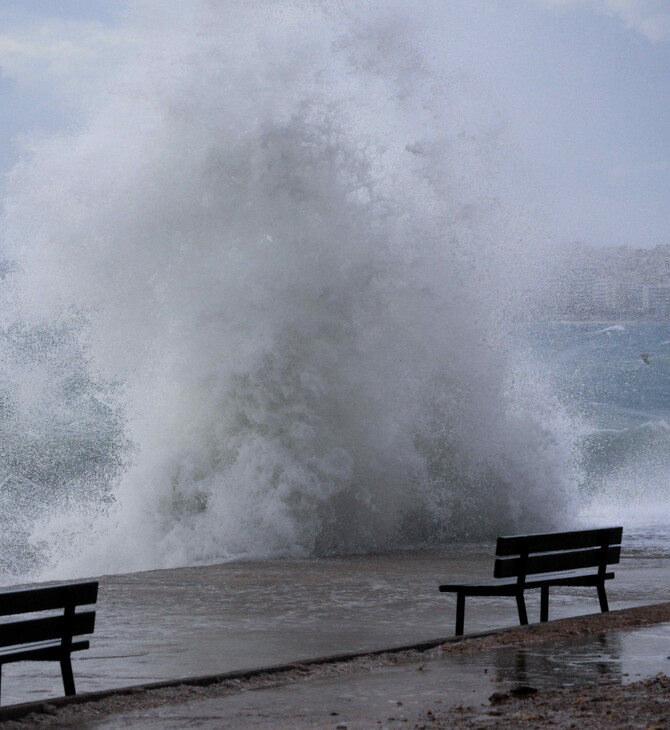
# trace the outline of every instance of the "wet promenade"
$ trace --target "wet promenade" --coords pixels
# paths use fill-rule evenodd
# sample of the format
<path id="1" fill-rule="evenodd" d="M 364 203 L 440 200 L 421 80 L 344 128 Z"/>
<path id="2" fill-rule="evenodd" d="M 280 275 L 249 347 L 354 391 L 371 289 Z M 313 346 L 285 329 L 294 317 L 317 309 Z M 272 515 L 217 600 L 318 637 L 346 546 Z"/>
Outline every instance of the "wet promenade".
<path id="1" fill-rule="evenodd" d="M 465 656 L 442 655 L 435 651 L 415 662 L 334 678 L 318 679 L 178 704 L 124 712 L 89 726 L 101 730 L 115 730 L 129 727 L 156 730 L 163 728 L 341 728 L 406 727 L 428 713 L 459 704 L 481 706 L 484 718 L 494 706 L 488 700 L 493 693 L 505 694 L 521 686 L 540 690 L 591 684 L 626 684 L 664 671 L 670 673 L 670 624 L 632 631 L 598 635 L 586 640 L 562 640 L 534 647 L 507 647 Z"/>
<path id="2" fill-rule="evenodd" d="M 626 701 L 618 704 L 618 715 L 613 714 L 611 705 L 618 703 L 626 685 L 635 690 L 635 683 L 670 670 L 670 603 L 658 606 L 561 620 L 543 626 L 490 632 L 442 647 L 417 649 L 285 667 L 283 671 L 254 673 L 235 677 L 202 677 L 157 688 L 148 687 L 102 697 L 82 696 L 80 704 L 34 703 L 31 715 L 21 717 L 18 721 L 46 728 L 94 728 L 98 730 L 178 728 L 331 728 L 338 730 L 361 728 L 418 728 L 467 727 L 466 714 L 478 727 L 495 726 L 499 719 L 520 709 L 530 718 L 526 696 L 535 701 L 556 688 L 568 689 L 568 704 L 576 699 L 577 714 L 584 715 L 580 703 L 587 702 L 587 715 L 609 691 L 611 699 L 595 712 L 605 728 L 622 726 L 611 722 L 628 709 Z M 664 622 L 638 627 L 641 617 Z"/>
<path id="3" fill-rule="evenodd" d="M 382 649 L 453 635 L 456 599 L 436 591 L 439 583 L 492 575 L 492 546 L 487 544 L 369 556 L 307 560 L 236 563 L 100 577 L 98 613 L 90 650 L 72 657 L 79 693 L 277 664 L 326 655 Z M 638 550 L 628 542 L 615 580 L 608 582 L 611 609 L 670 601 L 670 553 L 665 546 Z M 2 704 L 25 702 L 63 694 L 59 674 L 48 664 L 11 664 L 3 669 Z M 472 632 L 516 625 L 517 617 L 513 598 L 484 598 L 467 602 L 465 631 Z M 551 619 L 599 611 L 594 589 L 565 589 L 553 593 L 549 609 Z M 539 619 L 539 591 L 531 591 L 527 598 L 530 621 Z"/>
<path id="4" fill-rule="evenodd" d="M 237 563 L 101 577 L 97 624 L 90 650 L 73 658 L 77 689 L 80 693 L 294 662 L 327 655 L 378 650 L 452 635 L 455 609 L 453 597 L 437 593 L 438 583 L 491 575 L 492 566 L 491 544 L 379 555 L 318 560 Z M 558 662 L 533 650 L 503 651 L 459 664 L 455 657 L 421 657 L 426 666 L 381 667 L 372 674 L 327 679 L 242 694 L 226 702 L 226 711 L 264 715 L 266 706 L 292 706 L 324 712 L 323 697 L 340 698 L 329 712 L 345 713 L 345 708 L 372 707 L 382 714 L 389 704 L 407 708 L 435 697 L 444 703 L 471 694 L 474 698 L 491 694 L 491 684 L 499 674 L 506 682 L 520 682 L 523 667 L 532 669 L 534 683 L 578 675 L 581 682 L 592 673 L 627 679 L 669 670 L 670 640 L 666 628 L 658 627 L 637 634 L 607 635 L 605 645 L 581 644 L 565 651 Z M 666 547 L 628 543 L 616 579 L 607 586 L 612 610 L 663 602 L 670 599 L 670 556 Z M 27 663 L 7 666 L 3 672 L 3 705 L 58 697 L 63 693 L 58 670 L 51 665 Z M 504 598 L 469 600 L 466 610 L 466 633 L 516 625 L 515 601 Z M 566 589 L 551 595 L 550 619 L 598 612 L 595 590 Z M 539 595 L 528 593 L 530 621 L 539 617 Z M 158 710 L 143 716 L 142 722 L 166 725 Z M 210 713 L 206 700 L 188 712 Z M 120 717 L 105 722 L 126 722 Z M 179 717 L 172 708 L 168 717 Z"/>

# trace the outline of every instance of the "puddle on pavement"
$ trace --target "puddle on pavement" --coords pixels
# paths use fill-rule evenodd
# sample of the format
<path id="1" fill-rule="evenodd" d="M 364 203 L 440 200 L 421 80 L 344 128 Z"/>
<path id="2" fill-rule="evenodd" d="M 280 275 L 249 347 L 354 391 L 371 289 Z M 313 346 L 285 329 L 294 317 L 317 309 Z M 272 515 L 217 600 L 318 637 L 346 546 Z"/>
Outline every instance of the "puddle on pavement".
<path id="1" fill-rule="evenodd" d="M 522 647 L 506 647 L 482 654 L 481 663 L 488 663 L 495 677 L 506 682 L 544 687 L 557 687 L 590 684 L 602 682 L 629 683 L 661 672 L 670 673 L 670 623 L 626 632 L 614 632 L 552 642 L 551 644 Z M 471 657 L 465 658 L 468 663 Z"/>

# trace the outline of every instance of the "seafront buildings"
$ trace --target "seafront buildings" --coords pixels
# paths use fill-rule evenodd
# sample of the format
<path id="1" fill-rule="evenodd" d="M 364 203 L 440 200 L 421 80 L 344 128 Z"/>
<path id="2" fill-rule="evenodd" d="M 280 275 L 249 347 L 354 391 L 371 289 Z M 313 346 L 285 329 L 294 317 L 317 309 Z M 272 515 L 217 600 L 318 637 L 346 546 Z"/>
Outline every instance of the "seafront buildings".
<path id="1" fill-rule="evenodd" d="M 670 245 L 659 245 L 651 249 L 637 249 L 626 246 L 599 248 L 574 243 L 565 247 L 547 285 L 545 306 L 552 317 L 564 319 L 670 319 Z"/>

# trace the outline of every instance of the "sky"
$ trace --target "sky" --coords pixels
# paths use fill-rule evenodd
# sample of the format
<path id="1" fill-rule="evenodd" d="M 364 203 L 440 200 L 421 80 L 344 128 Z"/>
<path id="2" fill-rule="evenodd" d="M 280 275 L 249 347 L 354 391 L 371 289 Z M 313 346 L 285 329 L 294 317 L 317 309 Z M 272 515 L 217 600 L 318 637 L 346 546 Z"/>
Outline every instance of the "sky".
<path id="1" fill-rule="evenodd" d="M 439 9 L 417 1 L 413 5 L 418 16 L 424 14 L 435 30 L 425 49 L 458 65 L 478 89 L 486 92 L 510 131 L 519 162 L 531 172 L 533 194 L 557 222 L 559 238 L 597 246 L 618 245 L 650 247 L 670 241 L 670 0 L 444 0 Z M 30 137 L 76 128 L 87 99 L 127 50 L 138 42 L 132 24 L 125 22 L 127 0 L 0 0 L 0 173 L 3 179 L 29 146 Z"/>

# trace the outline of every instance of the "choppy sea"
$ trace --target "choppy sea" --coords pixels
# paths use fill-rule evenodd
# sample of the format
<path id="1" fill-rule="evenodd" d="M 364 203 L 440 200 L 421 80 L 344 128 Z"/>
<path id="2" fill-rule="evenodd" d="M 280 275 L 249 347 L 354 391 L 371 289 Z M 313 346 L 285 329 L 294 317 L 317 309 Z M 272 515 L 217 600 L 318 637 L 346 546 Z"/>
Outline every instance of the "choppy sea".
<path id="1" fill-rule="evenodd" d="M 532 330 L 533 352 L 539 356 L 553 387 L 570 411 L 573 427 L 578 433 L 574 451 L 580 472 L 579 509 L 587 519 L 620 522 L 651 540 L 666 541 L 670 522 L 670 329 L 669 323 L 655 322 L 561 323 L 545 324 Z"/>
<path id="2" fill-rule="evenodd" d="M 438 594 L 438 583 L 491 575 L 493 540 L 477 538 L 346 556 L 235 560 L 204 565 L 101 576 L 98 618 L 91 649 L 75 658 L 75 674 L 80 691 L 275 664 L 303 658 L 407 644 L 452 634 L 455 608 L 453 597 Z M 583 476 L 574 526 L 620 524 L 624 526 L 623 558 L 615 579 L 608 588 L 612 609 L 670 600 L 670 500 L 668 496 L 670 387 L 670 326 L 662 323 L 553 323 L 524 329 L 525 355 L 546 367 L 547 379 L 578 431 L 576 458 Z M 4 668 L 3 703 L 61 694 L 58 671 L 48 665 L 23 664 Z M 472 601 L 466 612 L 467 632 L 516 623 L 515 602 L 497 598 Z M 564 589 L 552 595 L 550 617 L 554 618 L 597 611 L 597 599 L 591 590 Z M 529 616 L 539 613 L 538 596 L 529 595 Z M 648 364 L 640 356 L 648 352 Z"/>

